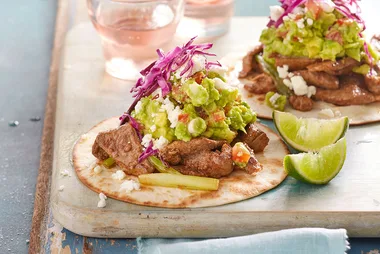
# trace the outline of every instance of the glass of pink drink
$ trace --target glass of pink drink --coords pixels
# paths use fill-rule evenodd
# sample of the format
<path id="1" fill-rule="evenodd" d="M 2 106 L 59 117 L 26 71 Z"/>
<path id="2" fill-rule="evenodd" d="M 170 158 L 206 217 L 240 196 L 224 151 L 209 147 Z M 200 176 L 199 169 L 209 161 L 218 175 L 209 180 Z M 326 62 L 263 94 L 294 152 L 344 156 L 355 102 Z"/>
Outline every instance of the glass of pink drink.
<path id="1" fill-rule="evenodd" d="M 162 48 L 172 40 L 176 31 L 177 26 L 183 14 L 184 8 L 184 0 L 87 0 L 89 14 L 90 18 L 101 38 L 106 63 L 105 64 L 106 72 L 112 76 L 117 78 L 129 80 L 136 80 L 139 76 L 139 71 L 144 68 L 151 59 L 155 56 L 157 48 Z"/>
<path id="2" fill-rule="evenodd" d="M 208 39 L 220 36 L 228 32 L 230 25 L 230 20 L 233 15 L 234 11 L 234 0 L 186 0 L 185 11 L 184 18 L 180 25 L 178 32 L 179 35 L 185 37 L 191 36 L 198 35 L 199 38 Z"/>

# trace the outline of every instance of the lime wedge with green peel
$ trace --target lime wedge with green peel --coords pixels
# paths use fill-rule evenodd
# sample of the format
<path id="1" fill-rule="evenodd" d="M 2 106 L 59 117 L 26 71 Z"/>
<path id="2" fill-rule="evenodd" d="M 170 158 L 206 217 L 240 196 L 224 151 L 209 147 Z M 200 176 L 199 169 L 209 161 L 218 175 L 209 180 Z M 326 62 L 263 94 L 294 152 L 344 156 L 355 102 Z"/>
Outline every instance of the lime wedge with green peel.
<path id="1" fill-rule="evenodd" d="M 316 184 L 326 184 L 332 180 L 339 172 L 343 166 L 346 156 L 346 139 L 342 137 L 339 141 L 332 145 L 327 146 L 323 148 L 317 153 L 312 152 L 289 155 L 285 156 L 284 161 L 284 167 L 288 174 L 296 179 L 309 183 Z"/>
<path id="2" fill-rule="evenodd" d="M 333 144 L 345 135 L 349 125 L 349 121 L 347 117 L 336 119 L 324 120 L 326 119 L 304 118 L 299 118 L 289 113 L 274 111 L 273 116 L 274 123 L 282 138 L 293 148 L 299 151 L 307 152 L 310 151 L 317 151 L 326 146 Z"/>

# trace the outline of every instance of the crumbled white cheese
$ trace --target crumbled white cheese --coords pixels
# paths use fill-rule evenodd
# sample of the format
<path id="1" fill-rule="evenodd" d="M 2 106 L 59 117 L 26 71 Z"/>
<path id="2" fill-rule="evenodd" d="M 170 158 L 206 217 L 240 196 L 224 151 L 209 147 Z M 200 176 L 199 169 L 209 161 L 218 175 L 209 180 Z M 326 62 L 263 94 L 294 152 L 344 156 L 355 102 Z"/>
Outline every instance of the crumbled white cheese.
<path id="1" fill-rule="evenodd" d="M 293 14 L 294 13 L 289 13 L 288 15 L 289 19 L 293 20 L 296 19 L 297 15 Z"/>
<path id="2" fill-rule="evenodd" d="M 106 200 L 107 198 L 107 196 L 103 193 L 99 193 L 99 199 L 102 200 Z"/>
<path id="3" fill-rule="evenodd" d="M 280 78 L 284 79 L 288 77 L 289 73 L 288 70 L 289 72 L 289 66 L 287 65 L 285 65 L 281 67 L 279 65 L 277 68 L 278 73 Z"/>
<path id="4" fill-rule="evenodd" d="M 103 193 L 99 193 L 99 197 L 100 201 L 99 199 L 97 206 L 100 208 L 104 208 L 106 206 L 106 202 L 107 196 Z"/>
<path id="5" fill-rule="evenodd" d="M 138 102 L 135 106 L 135 113 L 137 114 L 143 110 L 142 103 L 143 102 L 139 101 Z"/>
<path id="6" fill-rule="evenodd" d="M 337 117 L 341 117 L 342 115 L 342 114 L 339 110 L 335 110 L 334 113 L 335 116 Z"/>
<path id="7" fill-rule="evenodd" d="M 59 189 L 58 189 L 61 193 L 64 189 L 64 185 L 59 186 Z"/>
<path id="8" fill-rule="evenodd" d="M 166 146 L 168 143 L 169 145 L 169 141 L 164 137 L 162 136 L 161 135 L 159 139 L 154 141 L 154 144 L 153 149 L 157 149 L 159 150 Z"/>
<path id="9" fill-rule="evenodd" d="M 330 13 L 334 11 L 335 7 L 335 5 L 333 1 L 329 0 L 323 0 L 325 1 L 320 1 L 319 4 L 323 10 L 325 12 Z"/>
<path id="10" fill-rule="evenodd" d="M 112 174 L 112 178 L 116 180 L 123 180 L 126 176 L 127 175 L 123 172 L 125 171 L 119 170 L 116 171 L 116 172 Z"/>
<path id="11" fill-rule="evenodd" d="M 188 63 L 189 62 L 184 63 L 174 74 L 175 78 L 183 81 L 184 83 L 185 77 L 191 76 L 196 73 L 205 69 L 206 67 L 206 57 L 202 55 L 194 55 L 191 60 L 193 62 L 193 66 L 190 73 L 189 72 L 190 70 L 185 73 L 181 76 L 181 72 L 185 69 Z"/>
<path id="12" fill-rule="evenodd" d="M 99 174 L 103 171 L 103 167 L 99 165 L 95 166 L 93 169 L 95 174 Z"/>
<path id="13" fill-rule="evenodd" d="M 223 77 L 225 76 L 228 71 L 228 68 L 224 66 L 217 66 L 213 65 L 215 66 L 211 66 L 209 70 L 209 71 L 214 72 L 218 74 Z"/>
<path id="14" fill-rule="evenodd" d="M 195 55 L 192 57 L 193 65 L 192 71 L 190 75 L 192 75 L 196 73 L 205 69 L 206 67 L 206 57 L 202 55 Z"/>
<path id="15" fill-rule="evenodd" d="M 163 103 L 161 107 L 163 109 L 167 112 L 169 122 L 171 123 L 170 127 L 173 128 L 174 128 L 177 126 L 178 122 L 178 116 L 183 113 L 179 106 L 177 106 L 175 107 L 173 103 L 168 99 L 170 98 L 166 98 Z"/>
<path id="16" fill-rule="evenodd" d="M 289 21 L 290 20 L 289 16 L 285 16 L 284 18 L 283 16 L 283 21 Z"/>
<path id="17" fill-rule="evenodd" d="M 156 131 L 157 127 L 156 125 L 152 125 L 150 128 L 150 129 L 152 132 Z"/>
<path id="18" fill-rule="evenodd" d="M 292 12 L 292 14 L 298 15 L 299 14 L 304 14 L 305 12 L 305 8 L 303 8 L 299 6 L 295 8 L 294 8 Z"/>
<path id="19" fill-rule="evenodd" d="M 293 88 L 292 82 L 288 79 L 284 79 L 283 82 L 291 91 Z"/>
<path id="20" fill-rule="evenodd" d="M 312 19 L 308 18 L 307 20 L 307 24 L 310 26 L 312 26 L 314 21 Z"/>
<path id="21" fill-rule="evenodd" d="M 276 93 L 272 96 L 271 96 L 269 100 L 272 105 L 275 105 L 277 101 L 281 96 L 280 94 Z"/>
<path id="22" fill-rule="evenodd" d="M 270 6 L 270 16 L 273 21 L 277 21 L 284 13 L 285 11 L 281 6 L 275 5 L 277 6 Z"/>
<path id="23" fill-rule="evenodd" d="M 59 173 L 63 176 L 71 176 L 71 175 L 67 169 L 63 170 Z"/>
<path id="24" fill-rule="evenodd" d="M 308 96 L 309 98 L 316 94 L 316 87 L 314 86 L 308 86 L 307 98 Z"/>
<path id="25" fill-rule="evenodd" d="M 84 134 L 81 136 L 81 140 L 79 141 L 83 142 L 87 140 L 88 140 L 89 136 L 88 134 Z"/>
<path id="26" fill-rule="evenodd" d="M 127 180 L 123 182 L 120 186 L 120 191 L 126 191 L 124 192 L 129 193 L 133 191 L 134 190 L 140 190 L 140 183 L 136 181 L 132 180 Z"/>
<path id="27" fill-rule="evenodd" d="M 144 148 L 145 146 L 145 148 L 149 146 L 150 142 L 154 140 L 153 139 L 152 134 L 146 134 L 142 139 L 141 143 Z"/>
<path id="28" fill-rule="evenodd" d="M 219 90 L 231 90 L 232 88 L 232 87 L 219 78 L 215 78 L 213 79 L 215 87 L 215 88 Z"/>
<path id="29" fill-rule="evenodd" d="M 304 25 L 305 20 L 302 18 L 298 20 L 297 23 L 298 28 L 302 29 L 305 28 L 305 23 Z"/>
<path id="30" fill-rule="evenodd" d="M 290 72 L 288 75 L 289 79 L 290 78 L 294 76 L 294 73 Z"/>
<path id="31" fill-rule="evenodd" d="M 306 81 L 300 76 L 295 76 L 291 78 L 291 81 L 294 93 L 299 96 L 306 95 L 308 94 L 308 87 Z"/>
<path id="32" fill-rule="evenodd" d="M 195 129 L 195 122 L 196 120 L 194 119 L 190 121 L 188 125 L 188 130 L 190 134 L 194 134 L 196 132 Z"/>
<path id="33" fill-rule="evenodd" d="M 332 118 L 334 117 L 334 112 L 330 109 L 322 109 L 319 113 L 318 112 L 319 116 L 323 117 Z"/>
<path id="34" fill-rule="evenodd" d="M 100 208 L 104 208 L 106 205 L 106 201 L 104 199 L 100 199 L 98 202 L 97 207 Z"/>

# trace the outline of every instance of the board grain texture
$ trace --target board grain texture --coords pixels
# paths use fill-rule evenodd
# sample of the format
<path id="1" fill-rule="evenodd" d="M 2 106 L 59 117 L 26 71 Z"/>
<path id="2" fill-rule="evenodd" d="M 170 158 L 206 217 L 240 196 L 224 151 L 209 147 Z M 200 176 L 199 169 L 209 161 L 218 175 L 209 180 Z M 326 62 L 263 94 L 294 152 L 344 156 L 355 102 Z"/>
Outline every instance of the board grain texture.
<path id="1" fill-rule="evenodd" d="M 44 242 L 45 241 L 40 241 L 45 233 L 48 212 L 49 196 L 51 179 L 53 158 L 54 144 L 53 142 L 54 138 L 55 125 L 56 105 L 57 87 L 61 53 L 64 45 L 64 39 L 66 34 L 68 21 L 68 3 L 64 0 L 58 0 L 55 32 L 50 69 L 48 91 L 45 109 L 44 125 L 42 134 L 41 147 L 40 162 L 36 187 L 34 206 L 30 235 L 29 246 L 29 253 L 39 253 Z"/>
<path id="2" fill-rule="evenodd" d="M 58 89 L 54 147 L 54 156 L 51 193 L 51 206 L 54 218 L 66 228 L 76 233 L 87 236 L 104 237 L 217 237 L 243 235 L 287 228 L 306 227 L 346 228 L 351 236 L 380 236 L 380 186 L 377 181 L 380 177 L 380 158 L 377 154 L 380 143 L 380 124 L 351 128 L 347 135 L 348 145 L 347 161 L 340 174 L 327 186 L 313 186 L 301 183 L 291 178 L 286 179 L 279 187 L 256 198 L 224 206 L 196 209 L 169 209 L 145 207 L 108 199 L 106 208 L 97 208 L 98 195 L 87 188 L 77 179 L 70 160 L 73 146 L 79 137 L 99 122 L 110 117 L 120 115 L 132 101 L 129 91 L 133 83 L 115 79 L 104 73 L 104 61 L 98 36 L 90 23 L 86 22 L 76 26 L 67 34 L 63 56 L 60 67 Z M 258 40 L 259 34 L 266 22 L 266 18 L 234 18 L 231 25 L 240 29 L 232 29 L 230 33 L 215 41 L 214 52 L 221 57 L 229 52 L 246 50 Z M 70 175 L 66 176 L 61 175 L 61 170 L 68 170 Z M 58 191 L 63 184 L 65 191 Z M 179 38 L 175 43 L 181 43 Z"/>

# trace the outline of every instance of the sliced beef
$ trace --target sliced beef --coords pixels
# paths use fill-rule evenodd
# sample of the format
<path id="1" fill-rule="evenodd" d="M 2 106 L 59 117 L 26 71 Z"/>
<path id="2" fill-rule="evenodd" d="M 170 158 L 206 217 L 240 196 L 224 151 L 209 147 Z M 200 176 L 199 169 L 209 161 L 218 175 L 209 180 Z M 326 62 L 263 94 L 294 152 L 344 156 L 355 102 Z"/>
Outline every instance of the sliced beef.
<path id="1" fill-rule="evenodd" d="M 143 150 L 142 146 L 136 132 L 130 124 L 126 122 L 126 124 L 116 129 L 105 132 L 99 133 L 97 137 L 93 146 L 93 155 L 99 159 L 103 160 L 111 156 L 119 166 L 123 169 L 125 173 L 137 176 L 141 174 L 152 173 L 154 170 L 153 166 L 146 160 L 138 164 L 138 159 L 141 154 Z"/>
<path id="2" fill-rule="evenodd" d="M 272 78 L 269 74 L 263 73 L 261 73 L 252 79 L 248 79 L 252 82 L 244 85 L 244 88 L 248 91 L 252 93 L 259 94 L 265 94 L 271 91 L 276 91 L 276 88 L 274 82 Z"/>
<path id="3" fill-rule="evenodd" d="M 258 65 L 255 59 L 255 56 L 262 52 L 263 52 L 263 46 L 264 45 L 260 44 L 247 53 L 247 54 L 243 59 L 243 65 L 242 70 L 239 74 L 239 78 L 243 78 L 247 77 L 250 72 L 255 71 L 258 67 Z"/>
<path id="4" fill-rule="evenodd" d="M 372 93 L 376 95 L 380 95 L 380 76 L 378 75 L 379 71 L 379 66 L 375 66 L 375 69 L 370 73 L 364 76 L 365 84 L 367 89 Z"/>
<path id="5" fill-rule="evenodd" d="M 291 95 L 289 98 L 289 102 L 292 107 L 297 110 L 305 112 L 310 111 L 314 108 L 313 107 L 314 103 L 312 99 L 307 97 L 308 96 L 303 96 Z"/>
<path id="6" fill-rule="evenodd" d="M 367 74 L 365 77 L 365 83 L 367 87 L 368 90 L 372 93 L 378 95 L 380 95 L 380 77 L 378 76 Z"/>
<path id="7" fill-rule="evenodd" d="M 349 74 L 351 73 L 353 68 L 360 65 L 360 62 L 359 62 L 352 58 L 348 57 L 346 57 L 335 62 L 333 61 L 325 61 L 311 65 L 308 66 L 307 69 L 314 72 L 325 72 L 332 75 L 344 75 Z"/>
<path id="8" fill-rule="evenodd" d="M 232 148 L 227 144 L 223 144 L 221 150 L 222 151 L 214 151 L 204 150 L 197 153 L 194 153 L 188 156 L 183 157 L 181 165 L 174 166 L 174 168 L 183 174 L 188 175 L 201 176 L 205 177 L 220 178 L 229 175 L 233 170 L 232 152 Z"/>
<path id="9" fill-rule="evenodd" d="M 320 61 L 321 60 L 316 59 L 312 59 L 304 57 L 288 57 L 277 55 L 275 57 L 274 55 L 275 62 L 275 66 L 278 67 L 282 67 L 285 65 L 289 66 L 289 71 L 293 71 L 306 69 L 307 66 L 314 64 Z"/>
<path id="10" fill-rule="evenodd" d="M 175 141 L 164 147 L 160 152 L 162 159 L 166 162 L 172 165 L 177 165 L 183 162 L 183 158 L 187 157 L 187 156 L 199 153 L 203 151 L 210 151 L 214 150 L 219 149 L 227 142 L 223 140 L 213 140 L 201 137 L 202 138 L 195 138 L 188 142 L 182 141 Z"/>
<path id="11" fill-rule="evenodd" d="M 264 151 L 269 142 L 269 138 L 267 137 L 266 133 L 259 129 L 256 125 L 252 124 L 249 124 L 246 128 L 246 133 L 242 132 L 239 133 L 238 140 L 247 144 L 248 147 L 252 149 L 255 153 L 258 153 Z"/>
<path id="12" fill-rule="evenodd" d="M 339 87 L 339 81 L 338 77 L 324 72 L 313 72 L 306 70 L 302 70 L 294 73 L 298 75 L 302 76 L 305 81 L 306 81 L 308 85 L 313 85 L 317 87 L 328 89 L 338 89 Z"/>
<path id="13" fill-rule="evenodd" d="M 100 160 L 105 160 L 109 158 L 110 157 L 99 145 L 96 141 L 95 141 L 92 147 L 92 154 L 97 158 Z"/>
<path id="14" fill-rule="evenodd" d="M 340 81 L 341 88 L 337 90 L 326 90 L 317 88 L 317 91 L 315 95 L 315 99 L 334 104 L 340 106 L 359 105 L 368 104 L 376 101 L 375 96 L 366 89 L 364 83 L 362 75 L 350 75 L 348 76 L 341 76 Z"/>
<path id="15" fill-rule="evenodd" d="M 255 175 L 262 170 L 262 166 L 258 161 L 255 156 L 254 151 L 247 145 L 249 144 L 245 144 L 251 155 L 250 159 L 246 166 L 244 168 L 238 167 L 240 166 L 235 165 L 234 169 L 238 169 L 246 171 L 248 174 Z"/>

